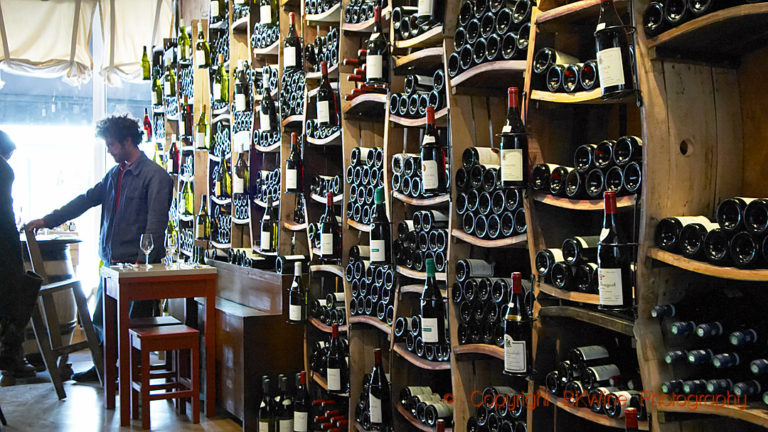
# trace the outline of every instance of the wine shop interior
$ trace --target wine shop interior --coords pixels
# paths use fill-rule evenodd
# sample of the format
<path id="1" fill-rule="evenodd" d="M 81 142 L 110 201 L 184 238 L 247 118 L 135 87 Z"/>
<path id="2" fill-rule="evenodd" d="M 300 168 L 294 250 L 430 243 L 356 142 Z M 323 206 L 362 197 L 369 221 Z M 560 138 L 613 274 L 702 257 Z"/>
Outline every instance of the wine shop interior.
<path id="1" fill-rule="evenodd" d="M 749 0 L 0 0 L 0 351 L 0 422 L 8 431 L 131 430 L 298 432 L 397 432 L 756 431 L 768 428 L 768 193 L 764 175 L 768 168 L 768 2 Z"/>

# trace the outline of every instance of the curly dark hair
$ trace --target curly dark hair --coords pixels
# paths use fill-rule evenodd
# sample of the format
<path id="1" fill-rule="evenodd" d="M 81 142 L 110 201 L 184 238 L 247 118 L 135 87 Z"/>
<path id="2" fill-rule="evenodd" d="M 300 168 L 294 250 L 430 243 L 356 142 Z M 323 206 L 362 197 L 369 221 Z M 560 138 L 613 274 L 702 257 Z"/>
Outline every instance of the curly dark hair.
<path id="1" fill-rule="evenodd" d="M 101 120 L 96 126 L 96 136 L 106 139 L 110 138 L 122 143 L 128 138 L 136 147 L 142 142 L 143 132 L 138 121 L 132 118 L 126 113 L 121 115 L 114 115 Z"/>

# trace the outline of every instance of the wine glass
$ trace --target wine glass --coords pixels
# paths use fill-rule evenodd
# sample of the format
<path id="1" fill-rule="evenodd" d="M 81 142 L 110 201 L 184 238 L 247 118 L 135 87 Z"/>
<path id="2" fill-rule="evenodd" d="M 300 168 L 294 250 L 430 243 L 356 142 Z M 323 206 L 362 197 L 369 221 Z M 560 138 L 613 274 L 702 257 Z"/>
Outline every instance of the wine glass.
<path id="1" fill-rule="evenodd" d="M 149 263 L 149 254 L 153 249 L 154 245 L 153 241 L 153 237 L 151 233 L 146 233 L 141 235 L 140 242 L 140 246 L 141 250 L 145 253 L 145 263 L 147 271 L 153 267 Z"/>
<path id="2" fill-rule="evenodd" d="M 174 263 L 175 253 L 177 249 L 178 243 L 178 237 L 176 232 L 172 232 L 170 233 L 166 233 L 165 240 L 166 257 L 167 267 L 171 267 Z"/>

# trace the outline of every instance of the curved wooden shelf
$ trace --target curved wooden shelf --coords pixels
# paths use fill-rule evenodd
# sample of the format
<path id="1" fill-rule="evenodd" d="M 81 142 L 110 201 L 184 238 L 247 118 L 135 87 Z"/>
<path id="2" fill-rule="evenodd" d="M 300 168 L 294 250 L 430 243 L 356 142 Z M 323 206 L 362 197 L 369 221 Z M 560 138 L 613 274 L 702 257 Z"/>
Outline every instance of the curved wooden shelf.
<path id="1" fill-rule="evenodd" d="M 539 290 L 549 295 L 565 300 L 582 303 L 597 305 L 599 305 L 599 294 L 589 294 L 580 292 L 568 291 L 560 289 L 546 283 L 540 282 L 539 285 Z"/>
<path id="2" fill-rule="evenodd" d="M 193 215 L 189 215 L 179 214 L 178 216 L 181 221 L 190 222 L 188 221 L 193 221 L 195 216 Z"/>
<path id="3" fill-rule="evenodd" d="M 464 345 L 459 345 L 453 348 L 453 353 L 456 355 L 473 354 L 477 354 L 489 356 L 499 359 L 504 360 L 504 348 L 495 345 L 483 344 L 466 344 Z"/>
<path id="4" fill-rule="evenodd" d="M 271 45 L 265 48 L 254 48 L 253 51 L 254 56 L 275 56 L 279 54 L 280 39 Z"/>
<path id="5" fill-rule="evenodd" d="M 306 22 L 334 23 L 339 24 L 341 5 L 341 1 L 327 11 L 320 14 L 306 14 Z"/>
<path id="6" fill-rule="evenodd" d="M 684 403 L 682 407 L 679 403 L 663 404 L 659 403 L 656 408 L 662 412 L 669 412 L 706 415 L 711 415 L 736 419 L 755 424 L 768 429 L 768 411 L 765 410 L 765 405 L 759 402 L 748 403 L 743 410 L 743 405 L 716 405 L 702 401 L 693 406 L 689 406 Z"/>
<path id="7" fill-rule="evenodd" d="M 440 25 L 420 35 L 410 39 L 399 41 L 395 41 L 394 46 L 401 49 L 410 48 L 417 48 L 432 47 L 442 43 L 443 35 L 443 26 Z"/>
<path id="8" fill-rule="evenodd" d="M 633 321 L 628 318 L 617 316 L 573 306 L 545 306 L 540 309 L 539 314 L 540 317 L 561 317 L 574 319 L 596 325 L 614 331 L 631 336 L 634 336 L 633 329 L 634 325 Z"/>
<path id="9" fill-rule="evenodd" d="M 261 146 L 253 146 L 257 151 L 266 153 L 268 152 L 272 152 L 279 151 L 281 144 L 279 141 L 274 144 L 270 146 L 265 147 Z"/>
<path id="10" fill-rule="evenodd" d="M 408 285 L 404 285 L 399 287 L 400 293 L 403 294 L 409 294 L 407 293 L 421 295 L 424 288 L 423 284 L 410 284 Z M 440 289 L 443 298 L 447 298 L 447 289 Z"/>
<path id="11" fill-rule="evenodd" d="M 263 208 L 265 208 L 267 207 L 267 203 L 265 202 L 260 200 L 254 199 L 253 202 L 259 206 Z M 272 208 L 276 207 L 280 205 L 280 203 L 279 201 L 275 202 L 273 200 Z"/>
<path id="12" fill-rule="evenodd" d="M 410 352 L 405 346 L 404 343 L 395 343 L 393 348 L 395 352 L 412 364 L 422 369 L 435 371 L 442 370 L 451 370 L 450 362 L 440 362 L 430 361 L 419 357 L 414 353 Z"/>
<path id="13" fill-rule="evenodd" d="M 418 206 L 430 206 L 447 203 L 450 201 L 450 194 L 445 194 L 428 198 L 413 198 L 399 192 L 393 190 L 393 197 L 404 203 L 411 205 Z"/>
<path id="14" fill-rule="evenodd" d="M 226 110 L 223 110 L 219 111 L 225 113 L 215 117 L 211 120 L 211 124 L 226 120 L 229 121 L 230 119 L 229 113 L 228 115 L 226 112 Z"/>
<path id="15" fill-rule="evenodd" d="M 234 217 L 232 217 L 231 220 L 233 224 L 240 225 L 250 224 L 250 219 L 238 219 Z"/>
<path id="16" fill-rule="evenodd" d="M 733 267 L 723 267 L 717 266 L 704 262 L 693 260 L 680 255 L 657 248 L 649 248 L 648 255 L 652 258 L 670 265 L 693 272 L 718 278 L 745 281 L 762 282 L 768 281 L 768 269 L 740 269 Z"/>
<path id="17" fill-rule="evenodd" d="M 596 20 L 599 16 L 600 4 L 600 0 L 581 0 L 542 12 L 536 16 L 535 22 L 538 26 L 547 23 L 556 22 L 560 24 L 572 23 L 586 19 Z M 620 13 L 625 12 L 627 8 L 627 0 L 616 0 L 614 3 Z"/>
<path id="18" fill-rule="evenodd" d="M 284 120 L 282 121 L 281 125 L 285 127 L 286 126 L 292 123 L 303 123 L 303 116 L 302 114 L 298 114 L 296 115 L 289 116 Z"/>
<path id="19" fill-rule="evenodd" d="M 254 252 L 260 255 L 267 256 L 278 256 L 278 252 L 277 251 L 271 252 L 267 252 L 263 251 L 258 247 L 253 247 Z"/>
<path id="20" fill-rule="evenodd" d="M 715 11 L 684 23 L 648 40 L 648 48 L 657 51 L 667 51 L 673 56 L 678 56 L 690 58 L 714 58 L 721 57 L 734 58 L 764 45 L 753 43 L 768 34 L 768 3 L 750 3 Z"/>
<path id="21" fill-rule="evenodd" d="M 403 117 L 395 115 L 390 114 L 389 119 L 393 122 L 402 126 L 409 127 L 423 127 L 426 123 L 426 117 L 411 118 Z M 437 122 L 439 127 L 441 123 L 447 123 L 436 121 L 439 119 L 446 117 L 448 113 L 448 106 L 435 113 L 436 124 Z"/>
<path id="22" fill-rule="evenodd" d="M 322 146 L 325 145 L 341 145 L 341 129 L 329 136 L 323 139 L 319 139 L 308 137 L 305 138 L 309 144 Z"/>
<path id="23" fill-rule="evenodd" d="M 373 31 L 374 19 L 368 19 L 370 20 L 363 21 L 355 24 L 351 23 L 344 22 L 341 27 L 342 31 L 347 32 L 365 32 L 370 33 Z"/>
<path id="24" fill-rule="evenodd" d="M 593 211 L 604 211 L 604 199 L 584 200 L 576 200 L 565 197 L 559 197 L 538 191 L 533 194 L 534 200 L 553 206 L 574 210 Z M 617 197 L 617 207 L 631 207 L 635 205 L 637 197 L 634 194 L 625 196 Z"/>
<path id="25" fill-rule="evenodd" d="M 231 248 L 231 243 L 221 243 L 215 242 L 211 240 L 212 241 L 209 241 L 211 246 L 218 249 L 227 249 Z"/>
<path id="26" fill-rule="evenodd" d="M 209 30 L 225 30 L 227 25 L 227 21 L 221 20 L 217 22 L 209 25 Z"/>
<path id="27" fill-rule="evenodd" d="M 318 72 L 308 72 L 304 75 L 306 80 L 314 79 L 318 79 L 318 80 L 322 78 L 322 74 L 319 70 Z M 335 64 L 330 66 L 328 70 L 328 74 L 331 74 L 339 70 L 339 61 Z"/>
<path id="28" fill-rule="evenodd" d="M 347 224 L 351 227 L 359 231 L 367 232 L 371 232 L 371 228 L 370 224 L 365 224 L 349 219 L 347 219 Z"/>
<path id="29" fill-rule="evenodd" d="M 394 403 L 399 414 L 405 419 L 414 427 L 419 430 L 426 432 L 432 432 L 436 429 L 422 423 L 417 419 L 409 412 L 398 402 L 394 402 Z M 452 432 L 454 429 L 446 427 L 445 430 L 447 432 Z"/>
<path id="30" fill-rule="evenodd" d="M 577 407 L 560 397 L 550 394 L 543 386 L 538 388 L 537 392 L 538 396 L 547 400 L 558 408 L 583 419 L 603 426 L 615 428 L 625 430 L 625 423 L 623 418 L 619 419 L 615 419 L 603 414 L 596 413 L 587 407 Z M 646 421 L 640 421 L 638 424 L 638 430 L 649 431 L 649 423 Z"/>
<path id="31" fill-rule="evenodd" d="M 220 199 L 212 195 L 210 197 L 211 201 L 218 205 L 222 206 L 231 204 L 231 198 Z"/>
<path id="32" fill-rule="evenodd" d="M 332 333 L 332 327 L 328 325 L 323 324 L 319 319 L 312 317 L 308 320 L 314 327 L 321 331 L 328 333 Z M 339 332 L 347 332 L 348 328 L 347 324 L 339 327 Z"/>
<path id="33" fill-rule="evenodd" d="M 370 316 L 366 315 L 360 315 L 358 316 L 351 316 L 349 320 L 350 324 L 366 324 L 374 327 L 389 335 L 391 334 L 392 328 L 384 322 L 375 317 Z"/>
<path id="34" fill-rule="evenodd" d="M 462 229 L 454 228 L 451 232 L 452 236 L 465 242 L 477 246 L 492 248 L 498 248 L 509 247 L 523 244 L 527 242 L 527 234 L 522 234 L 506 238 L 493 240 L 480 239 L 480 238 L 467 234 Z"/>
<path id="35" fill-rule="evenodd" d="M 322 204 L 326 204 L 326 198 L 322 196 L 313 193 L 310 195 L 312 200 Z M 333 198 L 333 203 L 336 204 L 341 203 L 343 199 L 343 194 L 338 194 L 340 195 L 335 195 Z"/>
<path id="36" fill-rule="evenodd" d="M 312 378 L 315 383 L 319 385 L 322 389 L 328 392 L 328 389 L 326 379 L 318 373 L 314 371 L 311 371 Z M 340 397 L 349 397 L 349 392 L 344 393 L 340 393 L 330 392 L 333 394 Z"/>
<path id="37" fill-rule="evenodd" d="M 212 113 L 213 116 L 217 116 L 216 121 L 222 120 L 221 119 L 221 117 L 229 114 L 229 104 L 225 104 L 223 107 L 217 110 L 213 110 Z"/>
<path id="38" fill-rule="evenodd" d="M 236 32 L 247 32 L 249 24 L 250 18 L 249 16 L 246 16 L 239 19 L 232 24 L 231 29 L 233 33 Z"/>
<path id="39" fill-rule="evenodd" d="M 601 89 L 599 88 L 590 91 L 586 91 L 570 93 L 560 92 L 553 92 L 538 90 L 531 91 L 531 99 L 546 102 L 572 104 L 616 104 L 625 103 L 635 98 L 613 99 L 607 100 L 601 99 Z"/>
<path id="40" fill-rule="evenodd" d="M 328 272 L 340 277 L 344 278 L 344 269 L 341 265 L 323 264 L 319 264 L 315 265 L 310 265 L 310 272 Z"/>
<path id="41" fill-rule="evenodd" d="M 300 224 L 290 221 L 283 221 L 283 226 L 286 230 L 291 231 L 302 231 L 307 229 L 308 225 L 307 223 Z"/>
<path id="42" fill-rule="evenodd" d="M 486 63 L 482 63 L 463 72 L 451 79 L 451 85 L 454 87 L 462 86 L 471 87 L 482 87 L 486 88 L 490 87 L 499 88 L 507 87 L 512 82 L 512 78 L 519 74 L 520 76 L 526 69 L 526 60 L 501 60 Z"/>
<path id="43" fill-rule="evenodd" d="M 396 265 L 396 271 L 401 275 L 415 279 L 426 280 L 426 273 L 413 270 L 407 268 L 399 265 Z M 445 282 L 447 280 L 447 276 L 446 272 L 437 272 L 435 276 L 436 280 Z"/>
<path id="44" fill-rule="evenodd" d="M 443 64 L 444 63 L 442 47 L 432 47 L 419 50 L 412 53 L 395 58 L 395 68 L 400 68 L 415 67 L 429 69 Z"/>
<path id="45" fill-rule="evenodd" d="M 378 93 L 368 93 L 355 97 L 343 111 L 344 114 L 352 116 L 354 115 L 369 116 L 379 115 L 383 116 L 385 107 L 387 102 L 387 95 Z"/>

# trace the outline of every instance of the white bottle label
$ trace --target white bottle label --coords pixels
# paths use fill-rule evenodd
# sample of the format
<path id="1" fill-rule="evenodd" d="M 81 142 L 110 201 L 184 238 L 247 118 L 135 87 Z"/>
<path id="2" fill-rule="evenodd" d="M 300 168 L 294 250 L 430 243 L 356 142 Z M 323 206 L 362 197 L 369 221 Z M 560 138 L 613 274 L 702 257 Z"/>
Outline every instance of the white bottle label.
<path id="1" fill-rule="evenodd" d="M 333 255 L 333 233 L 321 233 L 321 256 L 329 256 Z"/>
<path id="2" fill-rule="evenodd" d="M 196 238 L 201 239 L 205 238 L 205 225 L 203 224 L 197 224 L 196 227 Z"/>
<path id="3" fill-rule="evenodd" d="M 219 11 L 219 7 L 218 0 L 212 0 L 210 3 L 210 16 L 213 17 L 217 17 L 220 15 Z"/>
<path id="4" fill-rule="evenodd" d="M 260 236 L 260 248 L 263 250 L 270 250 L 271 248 L 271 232 L 267 231 L 261 231 Z"/>
<path id="5" fill-rule="evenodd" d="M 270 427 L 269 423 L 261 422 L 259 424 L 259 432 L 270 432 Z"/>
<path id="6" fill-rule="evenodd" d="M 198 148 L 204 148 L 206 145 L 206 134 L 199 131 L 196 135 L 196 141 Z"/>
<path id="7" fill-rule="evenodd" d="M 422 187 L 425 191 L 429 190 L 433 190 L 438 188 L 438 166 L 437 161 L 431 160 L 421 160 L 422 180 Z"/>
<path id="8" fill-rule="evenodd" d="M 330 115 L 329 114 L 329 101 L 319 101 L 318 99 L 317 106 L 317 118 L 318 122 L 323 123 L 328 123 Z"/>
<path id="9" fill-rule="evenodd" d="M 294 432 L 294 430 L 293 419 L 289 419 L 285 420 L 279 420 L 279 432 Z"/>
<path id="10" fill-rule="evenodd" d="M 151 99 L 152 105 L 158 105 L 160 104 L 158 100 L 157 99 L 156 93 L 157 92 L 153 91 L 151 93 Z"/>
<path id="11" fill-rule="evenodd" d="M 503 149 L 501 152 L 501 171 L 502 181 L 523 181 L 523 153 L 522 149 Z"/>
<path id="12" fill-rule="evenodd" d="M 438 318 L 422 318 L 422 329 L 421 333 L 422 339 L 424 343 L 439 343 L 438 326 Z"/>
<path id="13" fill-rule="evenodd" d="M 294 432 L 308 432 L 308 412 L 302 412 L 294 411 L 294 417 L 293 422 Z"/>
<path id="14" fill-rule="evenodd" d="M 296 67 L 296 47 L 286 47 L 284 50 L 284 68 L 292 67 Z"/>
<path id="15" fill-rule="evenodd" d="M 302 319 L 302 307 L 299 305 L 290 305 L 289 308 L 289 320 L 294 321 L 301 321 Z"/>
<path id="16" fill-rule="evenodd" d="M 606 381 L 611 378 L 616 377 L 620 375 L 620 371 L 617 366 L 613 364 L 604 365 L 587 368 L 593 371 L 596 381 Z"/>
<path id="17" fill-rule="evenodd" d="M 202 50 L 196 50 L 195 55 L 196 63 L 198 68 L 204 67 L 206 60 L 205 52 Z"/>
<path id="18" fill-rule="evenodd" d="M 429 135 L 425 135 L 422 141 L 422 145 L 431 144 L 435 143 L 436 141 L 436 140 L 435 136 Z"/>
<path id="19" fill-rule="evenodd" d="M 375 424 L 379 424 L 383 422 L 382 415 L 382 403 L 380 399 L 369 393 L 369 399 L 370 419 L 371 423 Z"/>
<path id="20" fill-rule="evenodd" d="M 286 169 L 286 189 L 287 191 L 292 190 L 296 190 L 297 188 L 297 170 L 295 169 Z"/>
<path id="21" fill-rule="evenodd" d="M 236 194 L 240 194 L 244 193 L 244 179 L 235 174 L 233 177 L 233 193 Z"/>
<path id="22" fill-rule="evenodd" d="M 341 391 L 341 373 L 340 369 L 336 368 L 327 368 L 327 386 L 329 391 Z"/>
<path id="23" fill-rule="evenodd" d="M 367 80 L 376 79 L 381 79 L 383 76 L 383 59 L 382 55 L 370 55 L 366 57 L 366 76 Z"/>
<path id="24" fill-rule="evenodd" d="M 506 372 L 517 373 L 525 373 L 527 369 L 526 366 L 526 345 L 525 341 L 516 341 L 509 335 L 504 335 L 504 368 Z"/>
<path id="25" fill-rule="evenodd" d="M 241 93 L 237 93 L 239 94 L 235 94 L 235 110 L 240 112 L 245 111 L 246 107 L 246 103 L 245 94 Z"/>
<path id="26" fill-rule="evenodd" d="M 579 347 L 578 350 L 581 354 L 582 358 L 586 361 L 590 361 L 596 359 L 607 358 L 609 354 L 605 347 L 598 345 L 593 345 L 589 346 Z"/>
<path id="27" fill-rule="evenodd" d="M 261 6 L 260 7 L 260 24 L 265 25 L 271 24 L 272 22 L 272 16 L 271 18 L 272 13 L 271 6 L 269 5 L 263 5 Z"/>
<path id="28" fill-rule="evenodd" d="M 430 17 L 433 13 L 433 0 L 419 0 L 418 5 L 418 16 L 424 16 L 429 15 Z"/>
<path id="29" fill-rule="evenodd" d="M 171 89 L 170 82 L 166 81 L 163 85 L 164 89 L 164 95 L 166 96 L 170 96 L 171 94 Z"/>
<path id="30" fill-rule="evenodd" d="M 599 239 L 600 242 L 604 241 L 610 233 L 610 229 L 606 228 L 602 228 L 601 231 Z"/>
<path id="31" fill-rule="evenodd" d="M 597 53 L 598 73 L 601 90 L 607 87 L 625 84 L 621 48 L 617 47 L 602 50 Z"/>
<path id="32" fill-rule="evenodd" d="M 386 258 L 386 240 L 370 240 L 370 262 L 384 262 Z"/>
<path id="33" fill-rule="evenodd" d="M 601 305 L 610 306 L 620 306 L 624 304 L 622 285 L 621 269 L 599 268 L 598 271 L 599 295 L 599 300 Z"/>
<path id="34" fill-rule="evenodd" d="M 263 113 L 263 111 L 259 109 L 259 113 L 260 129 L 263 130 L 272 130 L 270 115 Z"/>
<path id="35" fill-rule="evenodd" d="M 213 96 L 215 101 L 220 101 L 221 99 L 221 86 L 217 83 L 216 82 L 213 86 Z"/>

